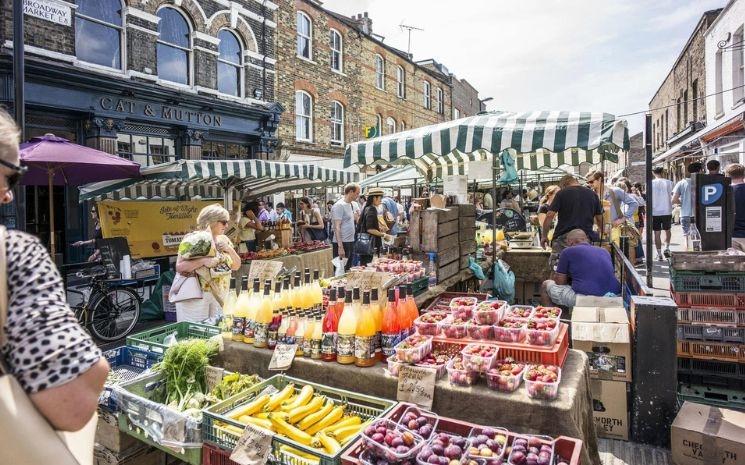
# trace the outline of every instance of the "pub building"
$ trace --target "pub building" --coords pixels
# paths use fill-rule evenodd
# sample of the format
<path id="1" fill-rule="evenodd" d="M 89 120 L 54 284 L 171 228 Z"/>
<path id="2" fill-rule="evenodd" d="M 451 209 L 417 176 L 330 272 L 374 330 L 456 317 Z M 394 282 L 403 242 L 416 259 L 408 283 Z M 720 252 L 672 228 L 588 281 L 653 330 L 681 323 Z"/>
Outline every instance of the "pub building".
<path id="1" fill-rule="evenodd" d="M 132 160 L 145 167 L 178 159 L 229 159 L 274 158 L 275 134 L 282 107 L 274 101 L 274 46 L 276 5 L 267 0 L 247 0 L 227 2 L 218 0 L 145 1 L 137 0 L 37 0 L 27 4 L 25 12 L 25 140 L 49 133 Z M 77 186 L 54 187 L 56 243 L 65 263 L 84 260 L 90 252 L 69 247 L 73 242 L 91 237 L 89 205 L 79 205 Z M 49 243 L 48 187 L 19 187 L 14 204 L 0 208 L 0 223 L 36 234 Z M 12 59 L 13 47 L 12 0 L 2 0 L 2 27 L 0 31 L 0 104 L 12 113 L 14 94 Z"/>

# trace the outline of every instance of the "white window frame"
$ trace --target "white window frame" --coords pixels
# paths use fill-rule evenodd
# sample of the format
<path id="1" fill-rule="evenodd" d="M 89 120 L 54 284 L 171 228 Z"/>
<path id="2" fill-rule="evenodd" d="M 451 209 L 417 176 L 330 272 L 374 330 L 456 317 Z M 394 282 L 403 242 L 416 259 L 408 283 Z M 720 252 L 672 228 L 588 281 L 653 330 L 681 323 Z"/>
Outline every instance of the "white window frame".
<path id="1" fill-rule="evenodd" d="M 90 64 L 94 66 L 99 66 L 104 68 L 123 71 L 127 71 L 126 48 L 126 29 L 125 25 L 127 24 L 126 12 L 127 8 L 123 1 L 124 0 L 120 0 L 121 10 L 121 25 L 117 25 L 110 23 L 76 12 L 75 11 L 75 16 L 88 21 L 119 30 L 120 46 L 120 68 L 115 68 L 86 61 L 81 59 L 76 56 L 82 63 Z M 74 32 L 77 36 L 77 31 Z"/>
<path id="2" fill-rule="evenodd" d="M 721 116 L 724 114 L 723 89 L 723 54 L 721 49 L 716 51 L 715 60 L 715 94 L 715 116 Z"/>
<path id="3" fill-rule="evenodd" d="M 331 28 L 329 34 L 330 62 L 330 66 L 332 70 L 336 72 L 343 73 L 343 36 L 338 30 Z M 333 64 L 335 54 L 338 54 L 338 68 L 335 68 Z M 339 49 L 335 48 L 334 39 L 335 34 L 338 38 L 338 48 Z"/>
<path id="4" fill-rule="evenodd" d="M 297 11 L 296 18 L 296 54 L 299 58 L 307 60 L 312 61 L 313 57 L 313 45 L 312 41 L 313 33 L 313 22 L 311 18 L 305 12 L 301 11 Z M 308 56 L 303 56 L 298 48 L 297 40 L 298 36 L 308 41 Z M 300 25 L 299 19 L 302 17 L 308 21 L 308 36 L 301 34 L 299 25 Z"/>
<path id="5" fill-rule="evenodd" d="M 217 35 L 224 30 L 233 35 L 237 41 L 240 49 L 239 58 L 240 62 L 237 66 L 235 63 L 221 59 L 219 53 L 219 43 L 218 46 L 218 50 L 217 61 L 238 68 L 238 73 L 239 85 L 237 98 L 243 98 L 245 95 L 245 80 L 244 73 L 245 65 L 244 52 L 246 49 L 239 35 L 232 30 L 227 28 L 223 28 L 219 30 Z M 219 88 L 219 66 L 217 71 L 218 83 Z"/>
<path id="6" fill-rule="evenodd" d="M 385 121 L 386 125 L 386 129 L 388 132 L 388 134 L 395 134 L 397 131 L 397 124 L 395 119 L 391 117 L 387 117 Z"/>
<path id="7" fill-rule="evenodd" d="M 404 68 L 398 64 L 396 71 L 397 91 L 397 96 L 402 99 L 406 99 L 406 91 L 405 87 L 406 83 L 405 72 Z"/>
<path id="8" fill-rule="evenodd" d="M 337 101 L 331 101 L 331 116 L 330 114 L 331 129 L 330 143 L 334 146 L 344 146 L 345 134 L 344 120 L 345 116 L 345 107 L 341 102 Z M 335 140 L 335 129 L 338 125 L 340 129 L 340 138 Z M 335 118 L 335 110 L 337 106 L 340 110 L 341 116 L 340 118 Z"/>
<path id="9" fill-rule="evenodd" d="M 400 131 L 401 132 L 402 132 L 406 130 L 406 124 L 404 120 L 401 120 L 399 125 Z"/>
<path id="10" fill-rule="evenodd" d="M 436 94 L 437 112 L 440 114 L 444 114 L 444 93 L 442 88 L 438 86 L 436 90 Z"/>
<path id="11" fill-rule="evenodd" d="M 431 109 L 431 85 L 428 81 L 424 81 L 423 84 L 423 104 L 424 108 L 429 109 Z"/>
<path id="12" fill-rule="evenodd" d="M 385 90 L 385 62 L 384 58 L 380 55 L 375 55 L 375 87 L 380 90 Z"/>
<path id="13" fill-rule="evenodd" d="M 297 141 L 309 142 L 313 142 L 313 109 L 314 105 L 313 98 L 308 92 L 301 90 L 295 90 L 295 137 Z M 307 96 L 309 100 L 309 110 L 307 114 L 300 113 L 300 108 L 298 108 L 298 94 Z M 308 123 L 308 139 L 304 135 L 300 137 L 298 130 L 299 130 L 298 119 L 300 118 L 307 119 Z"/>
<path id="14" fill-rule="evenodd" d="M 732 85 L 733 91 L 732 95 L 733 99 L 732 105 L 737 106 L 745 97 L 745 89 L 741 86 L 745 85 L 745 61 L 743 58 L 743 54 L 745 50 L 743 46 L 743 39 L 745 35 L 745 28 L 741 25 L 735 32 L 733 36 L 732 61 Z"/>
<path id="15" fill-rule="evenodd" d="M 376 137 L 378 137 L 382 135 L 383 124 L 383 120 L 382 115 L 378 114 L 376 116 L 376 133 L 377 131 Z"/>
<path id="16" fill-rule="evenodd" d="M 158 74 L 158 79 L 182 87 L 192 87 L 194 84 L 194 55 L 193 50 L 194 32 L 194 28 L 188 16 L 183 11 L 172 4 L 166 4 L 157 10 L 159 11 L 165 8 L 169 8 L 174 10 L 183 16 L 189 30 L 189 49 L 177 45 L 162 41 L 159 33 L 156 43 L 160 43 L 170 47 L 176 48 L 187 52 L 187 61 L 188 77 L 187 84 L 180 83 L 163 79 Z M 156 50 L 156 66 L 157 64 L 157 48 Z"/>
<path id="17" fill-rule="evenodd" d="M 460 111 L 458 108 L 454 107 L 453 108 L 453 119 L 455 120 L 460 119 L 461 115 L 460 116 Z"/>

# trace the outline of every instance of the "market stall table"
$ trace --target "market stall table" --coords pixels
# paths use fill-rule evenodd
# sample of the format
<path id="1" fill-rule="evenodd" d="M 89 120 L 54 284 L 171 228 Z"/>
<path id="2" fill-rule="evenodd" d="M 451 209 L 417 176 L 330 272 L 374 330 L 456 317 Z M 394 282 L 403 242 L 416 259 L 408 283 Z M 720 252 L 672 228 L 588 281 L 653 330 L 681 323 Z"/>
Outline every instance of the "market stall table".
<path id="1" fill-rule="evenodd" d="M 298 270 L 302 270 L 305 268 L 312 270 L 319 270 L 322 276 L 327 278 L 333 276 L 332 253 L 332 248 L 326 248 L 298 254 L 287 255 L 269 259 L 273 261 L 280 261 L 286 269 L 296 268 Z M 236 272 L 238 276 L 248 275 L 250 267 L 250 261 L 243 263 L 240 269 Z"/>
<path id="2" fill-rule="evenodd" d="M 584 443 L 581 460 L 583 465 L 600 465 L 592 413 L 587 356 L 582 351 L 570 350 L 563 368 L 558 398 L 552 402 L 529 399 L 523 386 L 516 393 L 506 394 L 488 389 L 483 379 L 479 384 L 468 388 L 450 386 L 446 376 L 438 382 L 435 389 L 433 409 L 438 414 L 479 424 L 502 426 L 515 431 L 556 436 L 563 435 L 582 439 Z M 392 399 L 396 399 L 397 379 L 385 374 L 385 365 L 379 364 L 371 368 L 365 368 L 297 357 L 286 374 L 302 379 L 369 395 Z M 274 375 L 267 368 L 273 352 L 243 343 L 226 341 L 225 348 L 216 363 L 227 370 L 245 373 L 255 373 L 263 377 Z"/>

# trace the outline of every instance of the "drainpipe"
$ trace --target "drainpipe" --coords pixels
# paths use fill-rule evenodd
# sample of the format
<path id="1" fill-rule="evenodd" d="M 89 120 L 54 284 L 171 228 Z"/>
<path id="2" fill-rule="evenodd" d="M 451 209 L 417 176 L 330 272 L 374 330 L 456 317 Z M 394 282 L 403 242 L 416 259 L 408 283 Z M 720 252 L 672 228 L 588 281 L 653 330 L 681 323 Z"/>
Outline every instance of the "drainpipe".
<path id="1" fill-rule="evenodd" d="M 266 80 L 267 76 L 266 67 L 267 64 L 266 59 L 267 51 L 266 28 L 266 0 L 262 0 L 262 15 L 263 19 L 262 24 L 262 39 L 263 43 L 262 64 L 262 98 L 266 99 Z"/>

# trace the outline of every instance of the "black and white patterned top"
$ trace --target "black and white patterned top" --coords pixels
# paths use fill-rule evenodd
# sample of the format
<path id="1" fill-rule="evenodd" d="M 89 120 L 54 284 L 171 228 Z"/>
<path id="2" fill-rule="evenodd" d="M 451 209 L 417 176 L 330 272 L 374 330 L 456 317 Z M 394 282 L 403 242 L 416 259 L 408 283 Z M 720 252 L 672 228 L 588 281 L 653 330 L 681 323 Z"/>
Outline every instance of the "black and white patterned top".
<path id="1" fill-rule="evenodd" d="M 0 350 L 9 369 L 27 393 L 34 393 L 69 382 L 92 367 L 101 358 L 101 352 L 90 336 L 78 323 L 67 303 L 62 279 L 45 248 L 36 237 L 17 231 L 7 231 L 6 242 L 8 285 L 8 317 L 4 328 L 6 343 Z"/>

